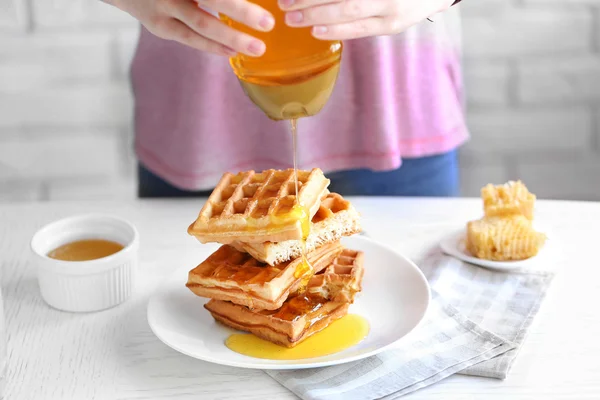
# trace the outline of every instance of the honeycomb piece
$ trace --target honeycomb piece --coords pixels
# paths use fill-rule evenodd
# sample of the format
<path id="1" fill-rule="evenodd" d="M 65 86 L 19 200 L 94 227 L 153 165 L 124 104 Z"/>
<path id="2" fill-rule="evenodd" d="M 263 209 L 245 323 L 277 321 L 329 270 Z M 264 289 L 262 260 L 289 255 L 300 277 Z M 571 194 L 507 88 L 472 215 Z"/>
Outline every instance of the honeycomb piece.
<path id="1" fill-rule="evenodd" d="M 510 181 L 504 184 L 495 186 L 490 183 L 481 189 L 481 195 L 484 205 L 484 212 L 486 217 L 499 217 L 517 215 L 521 215 L 533 221 L 534 211 L 534 207 L 536 196 L 528 191 L 527 187 L 520 181 Z"/>
<path id="2" fill-rule="evenodd" d="M 524 216 L 520 215 L 515 215 L 507 217 L 486 217 L 479 220 L 471 221 L 467 224 L 466 248 L 474 257 L 487 260 L 498 261 L 514 261 L 527 259 L 535 256 L 546 241 L 546 237 L 543 233 L 539 233 L 535 231 L 530 220 Z"/>

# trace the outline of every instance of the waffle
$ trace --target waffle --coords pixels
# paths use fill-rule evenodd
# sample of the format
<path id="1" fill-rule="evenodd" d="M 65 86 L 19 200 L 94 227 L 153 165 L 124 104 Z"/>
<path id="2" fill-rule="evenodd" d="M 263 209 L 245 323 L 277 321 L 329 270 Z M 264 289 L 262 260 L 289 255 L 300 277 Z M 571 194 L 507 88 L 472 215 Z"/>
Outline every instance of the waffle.
<path id="1" fill-rule="evenodd" d="M 349 303 L 353 303 L 355 294 L 361 291 L 361 284 L 364 272 L 364 253 L 359 251 L 344 249 L 340 255 L 325 269 L 311 278 L 307 287 L 307 293 L 310 295 L 316 295 L 334 302 Z"/>
<path id="2" fill-rule="evenodd" d="M 310 280 L 306 292 L 291 296 L 279 309 L 271 311 L 257 311 L 225 301 L 211 300 L 204 306 L 216 320 L 230 327 L 252 333 L 261 338 L 286 347 L 293 347 L 312 335 L 324 329 L 334 321 L 346 315 L 355 292 L 361 290 L 363 274 L 363 252 L 344 249 L 343 253 L 328 267 Z"/>
<path id="3" fill-rule="evenodd" d="M 466 248 L 473 256 L 482 259 L 497 261 L 510 261 L 523 260 L 535 256 L 543 245 L 546 239 L 545 235 L 537 232 L 533 229 L 531 221 L 522 215 L 517 215 L 510 217 L 496 217 L 484 218 L 480 220 L 472 221 L 467 224 L 467 233 Z"/>
<path id="4" fill-rule="evenodd" d="M 271 310 L 278 309 L 288 297 L 292 293 L 298 289 L 306 277 L 308 271 L 304 271 L 305 266 L 301 257 L 300 258 L 273 266 L 269 266 L 254 259 L 248 254 L 239 251 L 228 245 L 223 245 L 196 268 L 189 272 L 187 287 L 198 296 L 229 301 L 256 309 L 264 309 Z M 327 267 L 342 251 L 342 246 L 338 241 L 321 247 L 307 254 L 307 260 L 312 266 L 315 273 Z"/>
<path id="5" fill-rule="evenodd" d="M 319 208 L 320 199 L 328 193 L 327 188 L 329 181 L 320 169 L 309 171 L 298 171 L 299 194 L 296 203 L 294 170 L 269 170 L 258 173 L 252 171 L 235 174 L 225 173 L 201 210 L 197 219 L 188 229 L 188 233 L 198 239 L 201 243 L 214 242 L 229 244 L 235 241 L 251 242 L 277 242 L 289 240 L 299 240 L 308 235 L 308 224 Z"/>
<path id="6" fill-rule="evenodd" d="M 533 221 L 534 207 L 536 196 L 528 191 L 527 187 L 520 181 L 511 181 L 506 184 L 495 186 L 491 184 L 486 185 L 481 191 L 481 196 L 483 200 L 485 216 L 490 217 L 499 217 L 517 215 L 522 215 Z"/>
<path id="7" fill-rule="evenodd" d="M 337 303 L 318 298 L 312 298 L 305 296 L 296 296 L 287 301 L 279 310 L 268 312 L 254 312 L 245 307 L 225 301 L 212 300 L 203 306 L 210 312 L 214 319 L 232 328 L 249 332 L 261 338 L 282 346 L 292 348 L 310 336 L 324 329 L 334 321 L 346 315 L 349 307 L 349 303 Z"/>
<path id="8" fill-rule="evenodd" d="M 322 245 L 339 240 L 343 236 L 349 236 L 359 232 L 361 228 L 358 213 L 350 203 L 337 193 L 330 193 L 322 199 L 318 210 L 311 220 L 310 233 L 306 241 L 306 251 L 310 252 Z M 249 253 L 256 259 L 270 265 L 275 265 L 302 256 L 302 240 L 290 240 L 277 243 L 270 242 L 262 243 L 251 243 L 235 242 L 231 245 L 241 251 Z"/>

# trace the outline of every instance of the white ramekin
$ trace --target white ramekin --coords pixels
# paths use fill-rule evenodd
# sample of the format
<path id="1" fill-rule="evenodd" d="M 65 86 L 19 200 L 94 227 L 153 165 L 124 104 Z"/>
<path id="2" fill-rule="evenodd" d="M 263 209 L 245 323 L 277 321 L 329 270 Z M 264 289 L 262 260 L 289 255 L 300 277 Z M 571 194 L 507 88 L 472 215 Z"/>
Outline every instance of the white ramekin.
<path id="1" fill-rule="evenodd" d="M 139 245 L 139 235 L 134 226 L 128 222 L 114 216 L 92 214 L 71 217 L 54 222 L 40 229 L 31 239 L 31 248 L 36 258 L 38 266 L 38 279 L 41 295 L 49 305 L 59 310 L 75 312 L 88 312 L 101 310 L 116 306 L 129 298 L 133 290 L 137 266 L 137 256 Z M 102 239 L 114 241 L 123 245 L 124 249 L 110 256 L 94 260 L 77 262 L 56 260 L 48 257 L 48 253 L 59 246 L 73 241 L 87 239 Z"/>

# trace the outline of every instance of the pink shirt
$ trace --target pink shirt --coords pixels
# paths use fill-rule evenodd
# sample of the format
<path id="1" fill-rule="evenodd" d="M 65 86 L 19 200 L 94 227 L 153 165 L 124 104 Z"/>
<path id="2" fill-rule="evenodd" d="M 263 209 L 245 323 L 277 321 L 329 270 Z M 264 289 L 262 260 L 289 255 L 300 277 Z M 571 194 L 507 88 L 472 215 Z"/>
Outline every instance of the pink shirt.
<path id="1" fill-rule="evenodd" d="M 326 172 L 345 169 L 366 168 L 377 170 L 388 170 L 400 167 L 402 157 L 418 157 L 443 153 L 454 149 L 467 140 L 468 135 L 463 112 L 459 25 L 457 10 L 450 9 L 442 18 L 420 24 L 399 35 L 356 40 L 345 42 L 341 71 L 331 99 L 318 116 L 299 119 L 299 168 L 319 167 Z M 289 168 L 292 164 L 292 143 L 288 121 L 271 121 L 247 98 L 225 58 L 203 53 L 173 42 L 160 39 L 143 29 L 132 69 L 132 79 L 135 98 L 135 147 L 140 163 L 178 188 L 197 190 L 212 188 L 225 171 L 276 169 Z"/>

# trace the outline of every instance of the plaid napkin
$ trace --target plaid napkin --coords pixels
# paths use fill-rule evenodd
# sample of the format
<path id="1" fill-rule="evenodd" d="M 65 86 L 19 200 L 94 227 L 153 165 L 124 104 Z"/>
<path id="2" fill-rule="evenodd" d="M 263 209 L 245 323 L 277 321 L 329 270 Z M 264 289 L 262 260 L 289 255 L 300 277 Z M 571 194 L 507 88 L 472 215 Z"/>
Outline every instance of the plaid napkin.
<path id="1" fill-rule="evenodd" d="M 509 273 L 492 271 L 459 261 L 436 250 L 419 264 L 428 279 L 433 291 L 433 300 L 424 323 L 399 347 L 366 359 L 346 364 L 324 368 L 289 371 L 265 371 L 274 379 L 303 399 L 329 400 L 397 398 L 439 381 L 455 373 L 504 379 L 506 377 L 554 275 L 549 272 Z"/>

